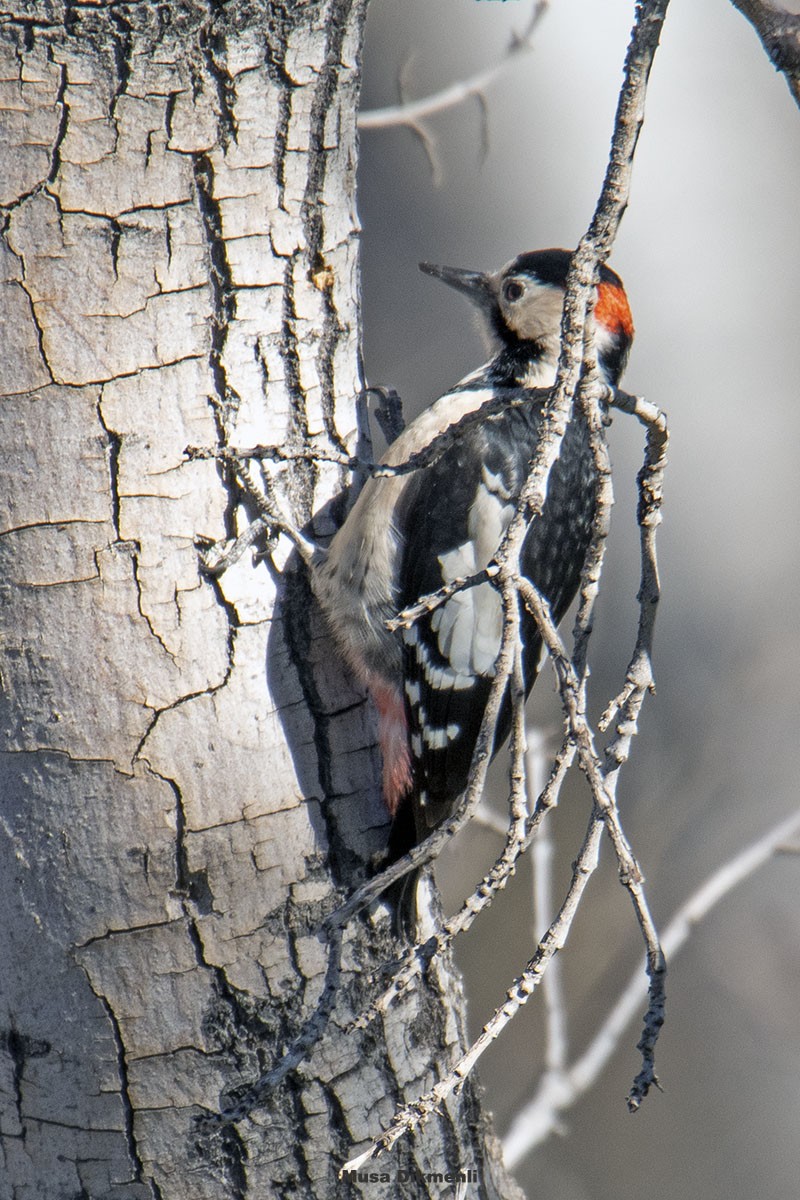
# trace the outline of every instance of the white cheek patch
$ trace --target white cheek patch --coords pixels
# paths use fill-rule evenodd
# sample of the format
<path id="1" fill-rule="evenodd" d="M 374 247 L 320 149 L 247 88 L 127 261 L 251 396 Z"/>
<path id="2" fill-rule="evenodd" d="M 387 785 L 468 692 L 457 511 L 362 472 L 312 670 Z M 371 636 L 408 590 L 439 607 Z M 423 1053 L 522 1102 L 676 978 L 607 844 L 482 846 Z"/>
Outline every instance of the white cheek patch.
<path id="1" fill-rule="evenodd" d="M 559 333 L 565 294 L 564 289 L 553 284 L 539 283 L 527 280 L 525 297 L 518 301 L 502 303 L 504 317 L 510 329 L 522 339 L 536 341 L 548 340 Z"/>

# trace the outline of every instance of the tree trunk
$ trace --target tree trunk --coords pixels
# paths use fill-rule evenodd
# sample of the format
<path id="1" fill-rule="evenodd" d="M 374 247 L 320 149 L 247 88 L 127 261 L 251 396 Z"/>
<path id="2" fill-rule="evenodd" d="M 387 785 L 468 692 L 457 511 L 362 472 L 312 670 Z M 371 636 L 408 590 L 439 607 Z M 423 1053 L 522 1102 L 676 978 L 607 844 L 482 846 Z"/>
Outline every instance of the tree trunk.
<path id="1" fill-rule="evenodd" d="M 362 878 L 385 837 L 370 713 L 334 658 L 303 572 L 281 539 L 257 565 L 247 555 L 216 581 L 201 574 L 196 539 L 222 540 L 245 527 L 247 506 L 230 470 L 216 458 L 186 459 L 188 444 L 214 450 L 266 443 L 297 449 L 317 434 L 334 447 L 353 447 L 358 392 L 358 242 L 353 200 L 359 63 L 365 0 L 86 5 L 40 1 L 7 6 L 0 34 L 3 210 L 0 389 L 3 721 L 2 820 L 4 939 L 0 1072 L 4 1193 L 18 1198 L 360 1196 L 362 1187 L 336 1179 L 341 1164 L 451 1061 L 463 1037 L 459 980 L 446 963 L 375 1030 L 343 1032 L 371 995 L 369 974 L 395 952 L 385 908 L 350 924 L 331 1023 L 304 1063 L 237 1124 L 207 1122 L 221 1098 L 271 1068 L 315 1009 L 327 968 L 321 917 Z M 511 1195 L 470 1083 L 450 1109 L 376 1169 L 390 1174 L 381 1196 L 442 1194 L 427 1173 L 474 1170 L 481 1196 Z M 279 500 L 296 524 L 324 537 L 345 481 L 339 467 L 305 461 L 281 472 Z"/>

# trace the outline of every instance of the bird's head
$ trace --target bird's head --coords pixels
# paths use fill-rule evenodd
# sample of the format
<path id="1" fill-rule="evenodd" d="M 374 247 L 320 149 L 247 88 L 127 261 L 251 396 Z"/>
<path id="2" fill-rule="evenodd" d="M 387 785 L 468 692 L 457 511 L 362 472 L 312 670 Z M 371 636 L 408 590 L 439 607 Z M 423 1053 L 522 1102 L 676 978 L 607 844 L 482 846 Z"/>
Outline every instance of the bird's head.
<path id="1" fill-rule="evenodd" d="M 552 380 L 559 354 L 562 311 L 571 253 L 561 248 L 522 253 L 496 273 L 486 273 L 422 263 L 419 269 L 462 292 L 476 305 L 497 348 L 497 361 L 501 370 L 507 370 L 517 383 L 546 387 Z M 605 264 L 600 270 L 594 314 L 596 324 L 598 364 L 608 382 L 616 385 L 624 370 L 634 333 L 632 318 L 622 280 Z"/>

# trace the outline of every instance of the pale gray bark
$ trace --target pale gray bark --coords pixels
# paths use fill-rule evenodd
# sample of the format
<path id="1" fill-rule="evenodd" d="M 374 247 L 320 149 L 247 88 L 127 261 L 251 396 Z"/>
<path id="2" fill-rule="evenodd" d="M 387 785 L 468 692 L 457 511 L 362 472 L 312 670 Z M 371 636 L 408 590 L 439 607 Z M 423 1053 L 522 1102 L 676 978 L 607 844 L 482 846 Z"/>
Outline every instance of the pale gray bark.
<path id="1" fill-rule="evenodd" d="M 216 582 L 200 574 L 196 538 L 219 539 L 241 529 L 248 518 L 232 478 L 211 459 L 187 461 L 183 449 L 271 443 L 296 447 L 317 432 L 352 450 L 358 391 L 358 242 L 354 208 L 355 124 L 365 0 L 280 3 L 71 5 L 45 1 L 7 6 L 0 20 L 1 389 L 0 587 L 2 591 L 2 975 L 0 979 L 0 1171 L 6 1195 L 27 1198 L 349 1196 L 370 1190 L 336 1180 L 339 1165 L 447 1067 L 462 1045 L 463 1000 L 447 963 L 372 1032 L 343 1032 L 370 996 L 368 974 L 395 951 L 384 909 L 348 928 L 334 1018 L 309 1057 L 247 1120 L 209 1130 L 199 1119 L 219 1109 L 220 1095 L 269 1069 L 314 1009 L 327 965 L 320 925 L 336 890 L 354 887 L 385 835 L 369 713 L 334 659 L 303 574 L 279 543 L 271 568 L 245 557 Z M 477 1169 L 480 1196 L 512 1195 L 470 1085 L 382 1170 L 409 1172 L 409 1184 L 381 1184 L 381 1196 L 441 1194 L 424 1173 Z M 282 502 L 300 527 L 342 491 L 340 467 L 297 462 L 283 475 Z M 324 511 L 312 528 L 320 536 L 332 527 Z"/>

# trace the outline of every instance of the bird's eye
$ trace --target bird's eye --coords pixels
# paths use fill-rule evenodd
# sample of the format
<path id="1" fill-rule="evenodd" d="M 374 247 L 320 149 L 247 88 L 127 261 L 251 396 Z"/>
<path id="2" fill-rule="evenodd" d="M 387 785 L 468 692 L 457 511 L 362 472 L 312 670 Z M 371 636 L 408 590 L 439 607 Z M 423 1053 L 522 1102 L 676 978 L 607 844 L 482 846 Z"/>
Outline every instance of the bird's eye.
<path id="1" fill-rule="evenodd" d="M 503 286 L 503 294 L 505 299 L 509 302 L 513 302 L 519 300 L 522 296 L 525 290 L 523 284 L 518 280 L 512 279 L 505 282 Z"/>

